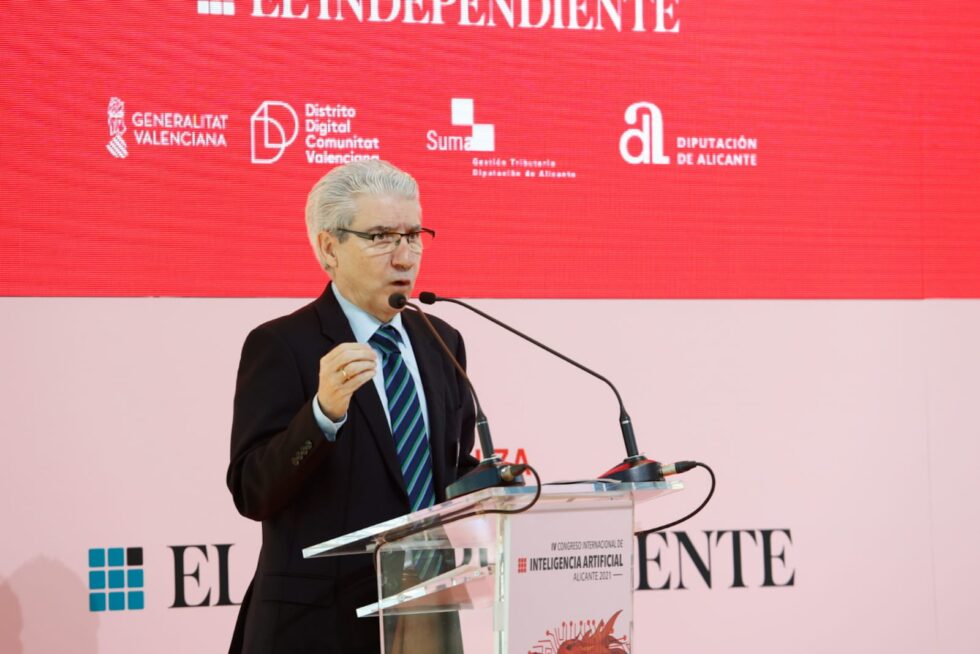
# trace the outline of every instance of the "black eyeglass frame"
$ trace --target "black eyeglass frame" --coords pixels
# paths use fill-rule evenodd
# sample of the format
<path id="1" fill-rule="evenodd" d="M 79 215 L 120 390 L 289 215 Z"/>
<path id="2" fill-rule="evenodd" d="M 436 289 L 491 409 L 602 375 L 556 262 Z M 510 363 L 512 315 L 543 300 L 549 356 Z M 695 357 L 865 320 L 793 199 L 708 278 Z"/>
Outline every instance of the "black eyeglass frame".
<path id="1" fill-rule="evenodd" d="M 398 247 L 403 239 L 408 239 L 414 236 L 421 247 L 421 234 L 428 234 L 433 240 L 436 236 L 435 230 L 429 228 L 422 227 L 414 231 L 405 233 L 392 231 L 370 232 L 364 232 L 342 228 L 337 228 L 332 231 L 350 234 L 354 235 L 365 240 L 371 241 L 373 245 L 382 245 L 380 238 L 397 235 L 399 238 L 394 244 L 394 250 Z M 407 240 L 406 243 L 411 247 L 413 241 Z"/>

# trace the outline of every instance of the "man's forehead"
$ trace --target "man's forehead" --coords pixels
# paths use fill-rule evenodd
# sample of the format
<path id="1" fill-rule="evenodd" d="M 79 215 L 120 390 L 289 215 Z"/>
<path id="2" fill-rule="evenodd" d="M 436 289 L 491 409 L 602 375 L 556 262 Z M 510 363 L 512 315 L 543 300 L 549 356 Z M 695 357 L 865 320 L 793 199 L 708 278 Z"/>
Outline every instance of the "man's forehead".
<path id="1" fill-rule="evenodd" d="M 417 200 L 397 196 L 383 195 L 364 195 L 358 197 L 356 203 L 357 207 L 352 224 L 353 228 L 366 231 L 399 228 L 410 229 L 420 227 L 421 209 Z"/>
<path id="2" fill-rule="evenodd" d="M 418 217 L 405 219 L 397 217 L 389 217 L 370 215 L 358 215 L 353 222 L 351 227 L 363 231 L 381 231 L 396 228 L 414 229 L 422 226 Z"/>

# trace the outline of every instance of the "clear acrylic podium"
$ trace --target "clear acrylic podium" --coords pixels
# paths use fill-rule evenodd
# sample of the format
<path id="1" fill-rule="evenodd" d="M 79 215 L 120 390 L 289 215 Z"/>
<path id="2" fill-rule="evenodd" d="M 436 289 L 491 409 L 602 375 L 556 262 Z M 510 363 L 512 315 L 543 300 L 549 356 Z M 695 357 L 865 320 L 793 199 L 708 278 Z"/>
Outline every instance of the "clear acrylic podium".
<path id="1" fill-rule="evenodd" d="M 633 594 L 634 510 L 636 504 L 682 489 L 680 481 L 623 484 L 583 483 L 544 487 L 538 503 L 528 511 L 514 514 L 489 513 L 494 510 L 516 510 L 533 500 L 534 486 L 486 489 L 304 549 L 304 557 L 357 555 L 374 557 L 378 578 L 378 602 L 357 609 L 361 619 L 379 618 L 383 654 L 552 654 L 560 651 L 633 652 Z"/>

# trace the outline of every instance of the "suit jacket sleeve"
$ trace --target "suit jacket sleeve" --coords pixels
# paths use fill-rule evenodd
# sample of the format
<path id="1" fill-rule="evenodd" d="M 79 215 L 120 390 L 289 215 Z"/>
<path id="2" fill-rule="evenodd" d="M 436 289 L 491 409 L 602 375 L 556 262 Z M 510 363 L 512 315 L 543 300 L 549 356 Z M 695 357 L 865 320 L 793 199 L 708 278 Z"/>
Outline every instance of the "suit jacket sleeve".
<path id="1" fill-rule="evenodd" d="M 242 515 L 257 520 L 266 520 L 290 503 L 316 468 L 319 461 L 328 456 L 336 445 L 325 438 L 316 423 L 310 403 L 316 390 L 309 388 L 309 362 L 297 361 L 298 354 L 272 326 L 264 325 L 252 331 L 244 342 L 236 387 L 231 444 L 231 458 L 227 480 L 237 508 Z"/>

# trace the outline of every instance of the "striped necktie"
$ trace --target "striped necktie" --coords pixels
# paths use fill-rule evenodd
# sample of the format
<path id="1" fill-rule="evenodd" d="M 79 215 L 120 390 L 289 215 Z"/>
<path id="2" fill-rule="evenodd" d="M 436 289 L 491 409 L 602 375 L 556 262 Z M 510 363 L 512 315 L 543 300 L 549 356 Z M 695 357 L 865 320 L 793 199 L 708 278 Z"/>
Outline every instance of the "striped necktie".
<path id="1" fill-rule="evenodd" d="M 371 338 L 370 342 L 381 350 L 383 357 L 383 372 L 392 432 L 400 465 L 413 512 L 431 506 L 435 503 L 432 472 L 431 454 L 416 385 L 398 347 L 402 340 L 398 331 L 390 325 L 382 325 Z"/>

